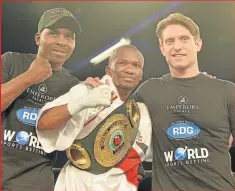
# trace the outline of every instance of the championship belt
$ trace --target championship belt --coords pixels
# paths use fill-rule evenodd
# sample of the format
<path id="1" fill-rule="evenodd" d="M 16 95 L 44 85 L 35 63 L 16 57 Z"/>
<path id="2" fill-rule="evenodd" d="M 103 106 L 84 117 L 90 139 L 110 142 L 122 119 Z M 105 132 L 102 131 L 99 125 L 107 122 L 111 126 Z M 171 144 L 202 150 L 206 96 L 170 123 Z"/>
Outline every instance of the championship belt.
<path id="1" fill-rule="evenodd" d="M 113 111 L 100 123 L 97 126 L 88 136 L 83 139 L 74 141 L 74 142 L 66 151 L 67 156 L 71 163 L 78 168 L 85 170 L 94 174 L 99 174 L 107 172 L 110 169 L 117 166 L 125 159 L 129 151 L 132 147 L 135 141 L 138 130 L 140 119 L 140 113 L 139 108 L 137 104 L 134 99 L 130 97 L 126 102 L 117 108 Z"/>

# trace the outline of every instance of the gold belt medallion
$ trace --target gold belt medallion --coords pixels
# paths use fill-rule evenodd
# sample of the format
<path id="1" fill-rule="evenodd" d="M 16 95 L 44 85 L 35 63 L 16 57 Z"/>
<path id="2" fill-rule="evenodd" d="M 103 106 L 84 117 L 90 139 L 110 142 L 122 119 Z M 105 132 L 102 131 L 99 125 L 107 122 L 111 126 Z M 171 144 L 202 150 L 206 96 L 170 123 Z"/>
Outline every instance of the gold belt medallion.
<path id="1" fill-rule="evenodd" d="M 81 169 L 87 169 L 89 168 L 91 164 L 91 160 L 89 155 L 87 151 L 84 148 L 83 149 L 79 143 L 75 143 L 71 145 L 66 151 L 67 156 L 69 160 L 70 160 L 73 165 Z"/>
<path id="2" fill-rule="evenodd" d="M 131 128 L 132 128 L 128 118 L 125 115 L 121 114 L 116 114 L 112 116 L 103 124 L 95 139 L 94 146 L 94 155 L 96 159 L 99 164 L 105 167 L 111 167 L 115 165 L 121 161 L 126 155 L 128 151 L 132 145 L 130 145 L 132 136 Z"/>
<path id="3" fill-rule="evenodd" d="M 137 104 L 134 99 L 129 99 L 126 103 L 122 105 L 118 108 L 111 114 L 100 124 L 94 129 L 90 135 L 85 138 L 81 140 L 76 140 L 66 151 L 67 156 L 73 165 L 80 169 L 86 170 L 93 173 L 97 174 L 106 172 L 108 168 L 112 168 L 123 160 L 127 155 L 134 143 L 138 129 L 140 121 L 140 113 L 139 108 Z"/>

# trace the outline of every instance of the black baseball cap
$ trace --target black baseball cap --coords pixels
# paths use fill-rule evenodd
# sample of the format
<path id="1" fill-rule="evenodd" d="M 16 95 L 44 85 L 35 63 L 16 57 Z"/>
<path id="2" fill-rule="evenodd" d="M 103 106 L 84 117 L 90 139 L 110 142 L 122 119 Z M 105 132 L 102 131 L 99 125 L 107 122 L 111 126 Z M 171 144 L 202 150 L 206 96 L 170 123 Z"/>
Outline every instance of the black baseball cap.
<path id="1" fill-rule="evenodd" d="M 38 26 L 38 30 L 39 34 L 44 28 L 67 28 L 72 31 L 76 33 L 76 34 L 80 34 L 81 32 L 81 27 L 77 20 L 71 12 L 64 8 L 53 8 L 55 9 L 51 9 L 44 12 L 39 22 Z"/>

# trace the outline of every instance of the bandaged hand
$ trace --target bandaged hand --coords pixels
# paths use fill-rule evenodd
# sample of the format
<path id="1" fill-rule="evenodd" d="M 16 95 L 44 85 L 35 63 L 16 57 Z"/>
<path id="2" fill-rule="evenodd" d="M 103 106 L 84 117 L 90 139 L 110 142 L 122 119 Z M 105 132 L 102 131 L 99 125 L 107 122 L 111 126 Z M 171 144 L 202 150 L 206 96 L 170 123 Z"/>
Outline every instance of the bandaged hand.
<path id="1" fill-rule="evenodd" d="M 111 98 L 112 94 L 110 89 L 108 85 L 104 84 L 96 88 L 89 90 L 87 95 L 79 98 L 75 95 L 72 95 L 67 105 L 70 115 L 72 116 L 77 113 L 80 112 L 85 109 L 90 108 L 96 108 L 101 106 L 106 107 L 110 106 L 111 102 Z"/>

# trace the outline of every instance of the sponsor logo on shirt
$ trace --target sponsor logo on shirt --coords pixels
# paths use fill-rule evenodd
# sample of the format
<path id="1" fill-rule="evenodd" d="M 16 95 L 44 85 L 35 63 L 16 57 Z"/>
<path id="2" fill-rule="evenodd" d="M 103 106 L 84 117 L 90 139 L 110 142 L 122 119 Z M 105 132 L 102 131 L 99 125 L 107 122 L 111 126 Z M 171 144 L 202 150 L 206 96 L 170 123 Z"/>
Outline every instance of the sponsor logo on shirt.
<path id="1" fill-rule="evenodd" d="M 43 94 L 47 93 L 47 86 L 44 84 L 40 84 L 38 89 L 38 93 L 39 91 L 42 95 Z"/>
<path id="2" fill-rule="evenodd" d="M 172 139 L 189 139 L 198 136 L 200 132 L 200 128 L 197 126 L 191 123 L 175 123 L 168 128 L 166 132 L 168 137 Z"/>
<path id="3" fill-rule="evenodd" d="M 184 165 L 192 165 L 204 163 L 210 163 L 209 154 L 209 152 L 207 148 L 188 148 L 186 145 L 185 147 L 181 147 L 177 148 L 174 152 L 173 150 L 164 152 L 165 166 L 166 167 L 170 167 Z"/>
<path id="4" fill-rule="evenodd" d="M 180 96 L 178 99 L 178 103 L 181 104 L 187 104 L 188 100 L 189 99 L 185 96 Z"/>
<path id="5" fill-rule="evenodd" d="M 37 85 L 32 86 L 28 88 L 27 87 L 26 93 L 27 91 L 27 99 L 31 102 L 35 104 L 42 105 L 46 104 L 45 103 L 53 101 L 57 97 L 53 97 L 48 95 L 47 96 L 48 88 L 45 84 L 40 84 L 39 86 Z"/>
<path id="6" fill-rule="evenodd" d="M 37 137 L 32 134 L 34 133 L 30 132 L 24 131 L 15 132 L 17 131 L 7 130 L 5 129 L 3 133 L 3 139 L 1 142 L 2 145 L 9 147 L 15 148 L 17 149 L 26 151 L 36 153 L 43 155 L 47 155 L 46 154 L 42 149 L 42 147 Z"/>
<path id="7" fill-rule="evenodd" d="M 184 95 L 182 95 L 177 98 L 177 103 L 175 104 L 168 104 L 166 107 L 166 108 L 168 111 L 172 111 L 172 116 L 195 116 L 194 110 L 195 111 L 199 109 L 199 105 L 195 104 L 190 104 L 189 101 L 188 97 Z"/>
<path id="8" fill-rule="evenodd" d="M 37 117 L 40 110 L 38 109 L 31 109 L 25 108 L 23 109 L 18 109 L 16 112 L 17 119 L 22 122 L 26 124 L 32 125 L 35 126 L 36 124 Z"/>

